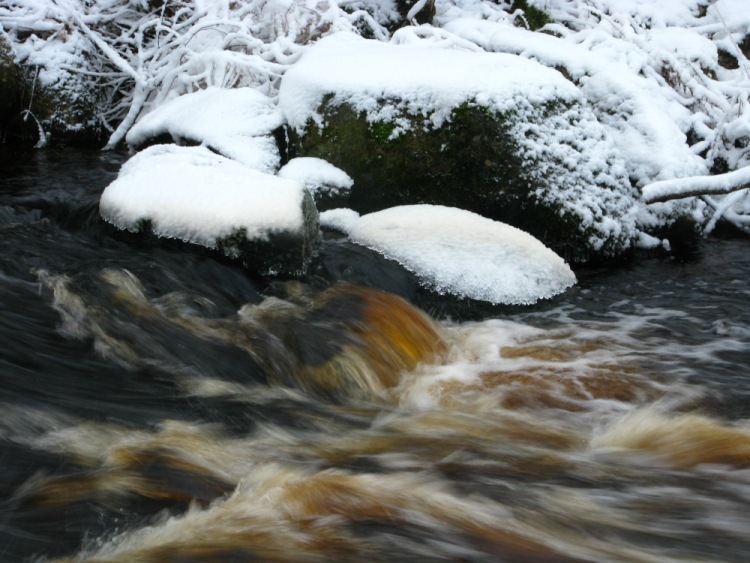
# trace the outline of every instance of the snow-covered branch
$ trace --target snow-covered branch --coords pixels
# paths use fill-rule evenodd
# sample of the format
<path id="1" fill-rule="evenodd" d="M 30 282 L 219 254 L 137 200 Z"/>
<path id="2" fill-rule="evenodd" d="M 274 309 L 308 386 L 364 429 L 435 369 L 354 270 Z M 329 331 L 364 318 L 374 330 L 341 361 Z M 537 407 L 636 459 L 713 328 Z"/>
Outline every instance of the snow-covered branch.
<path id="1" fill-rule="evenodd" d="M 696 196 L 726 194 L 750 187 L 750 166 L 738 170 L 723 174 L 711 176 L 699 176 L 666 180 L 652 183 L 642 188 L 642 198 L 647 203 L 654 203 Z"/>

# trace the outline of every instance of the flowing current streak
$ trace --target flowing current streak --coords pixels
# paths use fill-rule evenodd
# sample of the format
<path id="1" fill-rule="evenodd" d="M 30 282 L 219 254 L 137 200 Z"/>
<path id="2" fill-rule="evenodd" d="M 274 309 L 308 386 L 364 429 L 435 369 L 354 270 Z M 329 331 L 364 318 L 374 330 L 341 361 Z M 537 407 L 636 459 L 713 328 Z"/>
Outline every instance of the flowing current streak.
<path id="1" fill-rule="evenodd" d="M 743 422 L 731 425 L 695 412 L 705 392 L 664 367 L 713 355 L 715 349 L 672 344 L 658 329 L 675 311 L 643 308 L 636 316 L 614 312 L 601 321 L 575 321 L 572 309 L 473 323 L 439 325 L 400 299 L 372 290 L 344 287 L 321 294 L 245 307 L 237 317 L 204 318 L 177 295 L 152 298 L 131 273 L 112 270 L 102 272 L 103 292 L 87 292 L 74 280 L 44 276 L 70 338 L 93 338 L 101 351 L 125 365 L 155 363 L 174 375 L 180 389 L 198 401 L 211 398 L 227 409 L 293 408 L 291 425 L 269 418 L 248 431 L 232 432 L 220 422 L 164 420 L 150 428 L 133 429 L 111 422 L 94 423 L 54 417 L 37 417 L 33 432 L 26 423 L 34 412 L 4 411 L 3 435 L 41 450 L 68 457 L 83 469 L 71 475 L 37 475 L 16 492 L 16 503 L 46 508 L 89 502 L 105 507 L 124 505 L 127 499 L 161 503 L 168 511 L 109 535 L 88 540 L 73 561 L 157 561 L 186 558 L 209 561 L 231 556 L 276 561 L 414 557 L 527 560 L 693 560 L 707 530 L 720 527 L 728 550 L 748 547 L 741 526 L 720 526 L 725 518 L 747 523 L 743 499 L 750 497 L 745 467 L 750 459 L 750 430 Z M 187 368 L 196 349 L 170 353 L 163 340 L 188 337 L 240 347 L 270 376 L 267 380 L 226 380 Z M 287 354 L 285 365 L 262 360 L 264 353 Z M 315 375 L 316 384 L 285 373 Z M 324 333 L 328 348 L 322 354 L 317 334 Z M 256 331 L 276 336 L 269 340 L 253 337 Z M 345 378 L 362 377 L 352 388 Z"/>

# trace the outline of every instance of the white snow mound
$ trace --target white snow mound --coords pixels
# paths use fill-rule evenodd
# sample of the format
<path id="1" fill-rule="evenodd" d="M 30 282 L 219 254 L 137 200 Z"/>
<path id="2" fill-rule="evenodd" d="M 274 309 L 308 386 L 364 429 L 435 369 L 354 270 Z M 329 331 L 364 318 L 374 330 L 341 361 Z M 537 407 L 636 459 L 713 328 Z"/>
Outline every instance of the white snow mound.
<path id="1" fill-rule="evenodd" d="M 323 159 L 312 157 L 299 157 L 292 159 L 277 172 L 278 176 L 299 181 L 312 193 L 320 192 L 335 195 L 350 190 L 353 184 L 352 178 L 342 170 Z"/>
<path id="2" fill-rule="evenodd" d="M 320 212 L 320 226 L 326 228 L 333 229 L 345 233 L 349 233 L 360 219 L 359 213 L 351 209 L 345 208 L 339 208 Z"/>
<path id="3" fill-rule="evenodd" d="M 510 226 L 461 209 L 430 205 L 411 205 L 392 208 L 362 216 L 358 221 L 350 218 L 348 235 L 353 241 L 373 249 L 398 262 L 419 276 L 422 282 L 435 291 L 498 304 L 531 304 L 541 299 L 553 297 L 576 283 L 576 277 L 564 260 L 529 234 Z"/>
<path id="4" fill-rule="evenodd" d="M 430 43 L 400 45 L 365 39 L 350 33 L 338 33 L 323 38 L 306 50 L 302 57 L 284 74 L 279 93 L 279 107 L 292 127 L 302 131 L 310 117 L 322 125 L 322 117 L 316 112 L 326 96 L 333 94 L 332 105 L 349 104 L 357 111 L 365 111 L 371 121 L 391 121 L 398 118 L 401 109 L 407 109 L 410 114 L 429 116 L 433 126 L 438 127 L 449 117 L 453 109 L 468 100 L 500 112 L 517 107 L 516 98 L 522 98 L 530 104 L 540 104 L 553 99 L 571 101 L 579 98 L 578 89 L 558 72 L 530 60 L 509 54 L 474 52 L 443 48 Z"/>
<path id="5" fill-rule="evenodd" d="M 240 229 L 246 229 L 248 239 L 266 239 L 272 233 L 301 230 L 304 224 L 302 206 L 305 190 L 298 182 L 263 173 L 216 154 L 203 147 L 181 147 L 173 145 L 155 145 L 137 154 L 123 165 L 117 178 L 103 192 L 100 201 L 100 212 L 103 218 L 119 228 L 134 231 L 142 220 L 149 220 L 155 234 L 215 248 L 218 239 L 234 234 Z"/>
<path id="6" fill-rule="evenodd" d="M 152 138 L 167 134 L 174 139 L 188 139 L 210 147 L 221 154 L 258 170 L 271 173 L 278 168 L 280 161 L 279 151 L 271 133 L 283 124 L 283 118 L 272 100 L 255 90 L 248 88 L 224 89 L 216 87 L 209 88 L 177 97 L 161 105 L 140 119 L 127 134 L 126 142 L 131 145 L 140 145 Z"/>

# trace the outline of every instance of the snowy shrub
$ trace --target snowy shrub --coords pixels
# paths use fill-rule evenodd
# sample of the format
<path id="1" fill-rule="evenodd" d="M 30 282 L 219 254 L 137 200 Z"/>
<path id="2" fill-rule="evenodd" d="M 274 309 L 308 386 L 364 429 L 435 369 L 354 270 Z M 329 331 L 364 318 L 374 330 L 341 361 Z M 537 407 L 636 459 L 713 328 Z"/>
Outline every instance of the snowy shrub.
<path id="1" fill-rule="evenodd" d="M 171 0 L 167 2 L 126 0 L 101 0 L 94 2 L 79 0 L 17 0 L 0 9 L 0 25 L 9 30 L 22 64 L 39 69 L 39 81 L 45 85 L 65 82 L 66 89 L 76 96 L 95 89 L 103 102 L 96 119 L 111 132 L 107 146 L 116 146 L 143 112 L 181 94 L 210 86 L 229 88 L 247 86 L 272 94 L 284 69 L 296 59 L 305 44 L 333 31 L 366 29 L 377 38 L 386 39 L 389 34 L 379 20 L 388 21 L 396 17 L 388 2 L 372 2 L 373 11 L 355 7 L 346 12 L 334 1 L 260 0 L 237 2 L 226 0 Z M 70 81 L 71 77 L 86 78 L 79 83 Z"/>

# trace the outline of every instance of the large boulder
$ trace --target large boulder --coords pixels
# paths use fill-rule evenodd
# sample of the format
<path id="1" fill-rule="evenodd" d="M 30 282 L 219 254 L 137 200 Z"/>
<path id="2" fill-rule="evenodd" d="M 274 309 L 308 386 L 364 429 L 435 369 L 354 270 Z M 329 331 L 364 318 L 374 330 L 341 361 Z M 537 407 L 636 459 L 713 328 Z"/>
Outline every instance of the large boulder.
<path id="1" fill-rule="evenodd" d="M 554 70 L 514 55 L 446 49 L 432 44 L 389 44 L 338 33 L 316 43 L 283 77 L 278 105 L 288 120 L 292 145 L 299 155 L 323 158 L 348 173 L 354 181 L 348 206 L 363 214 L 403 204 L 428 203 L 463 208 L 525 230 L 570 261 L 614 258 L 626 251 L 637 237 L 633 208 L 635 195 L 618 152 L 608 133 L 580 97 L 578 88 Z"/>
<path id="2" fill-rule="evenodd" d="M 230 258 L 241 260 L 246 267 L 263 275 L 290 274 L 294 275 L 304 272 L 319 238 L 318 214 L 310 194 L 298 182 L 263 173 L 216 154 L 204 147 L 181 147 L 173 145 L 155 145 L 139 153 L 122 166 L 117 179 L 103 191 L 100 202 L 100 212 L 103 218 L 118 228 L 147 237 L 153 236 L 181 241 L 217 250 Z"/>

